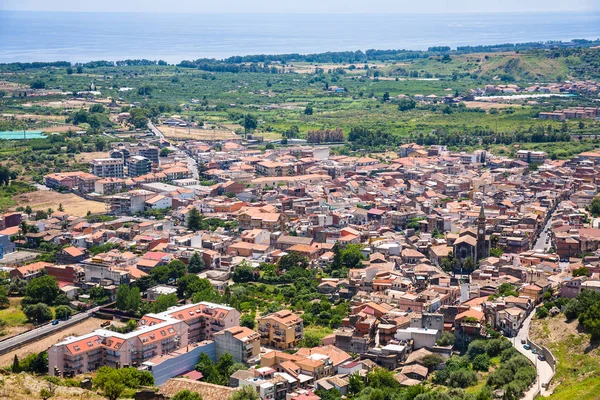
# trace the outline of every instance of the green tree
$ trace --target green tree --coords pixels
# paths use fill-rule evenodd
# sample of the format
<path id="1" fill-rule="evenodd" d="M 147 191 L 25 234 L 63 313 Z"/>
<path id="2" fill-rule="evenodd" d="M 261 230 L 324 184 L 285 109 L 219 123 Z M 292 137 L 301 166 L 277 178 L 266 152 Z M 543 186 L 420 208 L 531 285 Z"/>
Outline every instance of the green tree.
<path id="1" fill-rule="evenodd" d="M 245 136 L 249 132 L 257 128 L 258 124 L 256 118 L 252 115 L 247 113 L 244 117 L 244 121 L 243 123 Z"/>
<path id="2" fill-rule="evenodd" d="M 46 86 L 45 82 L 42 80 L 38 80 L 40 79 L 33 81 L 30 86 L 31 89 L 44 89 Z"/>
<path id="3" fill-rule="evenodd" d="M 433 353 L 433 354 L 426 355 L 421 361 L 424 367 L 425 366 L 430 372 L 432 371 L 438 366 L 440 365 L 442 361 L 442 357 L 438 354 Z"/>
<path id="4" fill-rule="evenodd" d="M 455 339 L 455 335 L 449 332 L 443 332 L 440 338 L 437 342 L 437 345 L 442 346 L 447 346 L 454 345 Z"/>
<path id="5" fill-rule="evenodd" d="M 12 372 L 15 373 L 19 373 L 20 371 L 20 365 L 18 356 L 15 354 L 13 359 L 13 363 L 11 369 Z"/>
<path id="6" fill-rule="evenodd" d="M 36 303 L 38 304 L 28 305 L 23 307 L 23 312 L 28 320 L 35 323 L 41 323 L 49 321 L 53 319 L 53 315 L 52 310 L 47 304 L 41 303 Z"/>
<path id="7" fill-rule="evenodd" d="M 582 267 L 575 269 L 572 273 L 573 277 L 585 276 L 589 277 L 591 274 L 590 270 L 588 268 L 584 267 Z"/>
<path id="8" fill-rule="evenodd" d="M 116 381 L 110 380 L 104 384 L 103 389 L 104 395 L 110 400 L 117 400 L 121 395 L 124 391 L 126 387 L 125 384 Z"/>
<path id="9" fill-rule="evenodd" d="M 169 308 L 177 305 L 179 301 L 177 295 L 173 293 L 173 294 L 160 294 L 152 304 L 154 313 L 158 313 L 163 312 Z"/>
<path id="10" fill-rule="evenodd" d="M 231 394 L 227 400 L 259 400 L 259 397 L 256 391 L 253 386 L 247 385 L 246 385 L 241 388 L 237 390 L 236 390 Z"/>
<path id="11" fill-rule="evenodd" d="M 479 354 L 473 359 L 472 364 L 473 370 L 478 371 L 486 372 L 489 370 L 490 364 L 490 360 L 488 355 L 486 354 Z"/>
<path id="12" fill-rule="evenodd" d="M 188 217 L 187 227 L 194 232 L 200 230 L 202 227 L 202 217 L 197 209 L 195 207 L 190 210 Z"/>
<path id="13" fill-rule="evenodd" d="M 364 386 L 364 381 L 362 377 L 358 374 L 354 373 L 349 376 L 348 383 L 348 390 L 350 394 L 355 395 L 359 393 L 363 390 Z"/>
<path id="14" fill-rule="evenodd" d="M 55 317 L 58 319 L 66 320 L 67 319 L 72 315 L 72 311 L 71 307 L 64 305 L 60 305 L 55 308 Z"/>
<path id="15" fill-rule="evenodd" d="M 240 319 L 240 326 L 242 326 L 246 327 L 250 329 L 254 329 L 256 325 L 255 316 L 254 314 L 243 314 Z"/>
<path id="16" fill-rule="evenodd" d="M 592 201 L 590 207 L 589 205 L 589 210 L 593 217 L 597 217 L 600 216 L 600 197 L 596 196 L 598 197 L 594 197 Z"/>
<path id="17" fill-rule="evenodd" d="M 170 399 L 173 400 L 203 400 L 201 395 L 199 393 L 190 391 L 186 389 L 179 392 L 174 396 Z"/>
<path id="18" fill-rule="evenodd" d="M 308 268 L 309 262 L 307 258 L 298 253 L 292 252 L 287 254 L 280 258 L 278 265 L 281 270 L 286 271 L 290 270 L 296 267 L 303 269 Z"/>
<path id="19" fill-rule="evenodd" d="M 141 295 L 140 291 L 138 287 L 133 287 L 133 288 L 126 284 L 121 284 L 117 290 L 116 303 L 116 308 L 123 311 L 127 312 L 131 314 L 138 314 L 141 304 Z"/>
<path id="20" fill-rule="evenodd" d="M 146 110 L 142 108 L 134 108 L 130 110 L 131 117 L 130 118 L 130 123 L 139 129 L 146 129 L 147 127 L 148 121 L 147 110 Z"/>
<path id="21" fill-rule="evenodd" d="M 234 273 L 233 271 L 232 278 L 233 282 L 237 283 L 241 283 L 250 282 L 254 279 L 254 270 L 247 262 L 243 262 L 235 268 Z"/>
<path id="22" fill-rule="evenodd" d="M 307 115 L 313 115 L 313 109 L 312 105 L 308 104 L 304 110 L 304 114 Z"/>
<path id="23" fill-rule="evenodd" d="M 398 110 L 401 111 L 407 111 L 415 108 L 417 103 L 413 100 L 408 98 L 401 98 L 398 104 Z"/>
<path id="24" fill-rule="evenodd" d="M 34 278 L 28 282 L 25 294 L 26 296 L 23 300 L 24 304 L 44 303 L 49 305 L 53 305 L 60 292 L 59 286 L 55 277 L 48 275 Z"/>
<path id="25" fill-rule="evenodd" d="M 104 106 L 104 105 L 97 103 L 90 106 L 89 111 L 91 113 L 104 113 L 106 110 Z"/>
<path id="26" fill-rule="evenodd" d="M 194 253 L 190 259 L 187 268 L 188 273 L 192 273 L 193 274 L 198 273 L 204 270 L 205 266 L 204 262 L 199 252 L 194 252 Z"/>

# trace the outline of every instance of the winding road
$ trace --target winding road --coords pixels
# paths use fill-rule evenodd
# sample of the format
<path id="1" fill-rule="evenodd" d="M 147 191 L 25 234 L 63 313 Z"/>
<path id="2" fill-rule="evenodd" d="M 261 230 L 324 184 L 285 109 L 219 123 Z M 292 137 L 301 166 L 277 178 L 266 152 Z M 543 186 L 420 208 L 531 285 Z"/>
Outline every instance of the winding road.
<path id="1" fill-rule="evenodd" d="M 552 392 L 542 387 L 542 384 L 548 383 L 552 379 L 554 372 L 548 362 L 539 360 L 537 355 L 533 354 L 531 350 L 525 350 L 521 341 L 523 340 L 527 341 L 534 312 L 532 312 L 526 319 L 515 337 L 511 339 L 512 344 L 518 351 L 529 359 L 536 366 L 537 374 L 537 379 L 529 390 L 524 395 L 523 399 L 530 400 L 534 400 L 539 390 L 539 394 L 543 396 L 549 396 Z"/>

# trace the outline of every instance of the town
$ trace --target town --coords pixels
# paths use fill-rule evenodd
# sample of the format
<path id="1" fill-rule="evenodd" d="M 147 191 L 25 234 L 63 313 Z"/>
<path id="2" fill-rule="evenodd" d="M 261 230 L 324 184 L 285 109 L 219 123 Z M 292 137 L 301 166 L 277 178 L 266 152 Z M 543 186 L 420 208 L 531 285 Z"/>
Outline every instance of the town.
<path id="1" fill-rule="evenodd" d="M 529 398 L 552 393 L 557 361 L 551 349 L 530 339 L 531 320 L 560 313 L 569 300 L 583 303 L 586 292 L 600 292 L 600 202 L 597 179 L 600 166 L 600 153 L 586 151 L 568 160 L 550 160 L 544 151 L 519 150 L 514 159 L 482 150 L 455 152 L 442 145 L 401 144 L 391 160 L 378 154 L 336 155 L 329 146 L 294 145 L 264 149 L 247 146 L 240 136 L 228 140 L 171 142 L 160 135 L 165 122 L 134 142 L 112 142 L 104 157 L 90 160 L 88 170 L 45 174 L 43 181 L 46 190 L 73 194 L 105 205 L 105 211 L 75 216 L 64 203 L 60 210 L 36 211 L 24 208 L 3 215 L 0 238 L 3 248 L 1 264 L 11 280 L 7 291 L 23 293 L 23 312 L 39 326 L 0 343 L 0 355 L 90 318 L 106 321 L 55 342 L 47 350 L 47 374 L 59 378 L 108 374 L 106 368 L 141 371 L 151 376 L 154 392 L 131 387 L 149 398 L 171 398 L 184 389 L 200 393 L 205 400 L 227 397 L 242 387 L 264 400 L 314 400 L 358 393 L 377 377 L 387 370 L 393 387 L 422 389 L 425 383 L 465 389 L 487 379 L 481 398 Z M 510 378 L 500 379 L 504 366 L 492 363 L 501 354 L 503 361 L 524 360 L 530 370 L 517 384 Z M 50 251 L 53 257 L 40 260 L 39 253 Z M 472 367 L 462 370 L 458 360 Z M 466 361 L 456 355 L 466 350 Z"/>

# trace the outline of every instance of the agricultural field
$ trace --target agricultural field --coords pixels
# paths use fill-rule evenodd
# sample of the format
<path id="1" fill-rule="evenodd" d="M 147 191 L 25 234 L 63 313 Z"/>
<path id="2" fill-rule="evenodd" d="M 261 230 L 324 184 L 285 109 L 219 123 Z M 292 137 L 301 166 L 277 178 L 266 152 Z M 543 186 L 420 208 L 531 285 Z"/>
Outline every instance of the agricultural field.
<path id="1" fill-rule="evenodd" d="M 212 128 L 204 129 L 193 128 L 189 129 L 186 127 L 174 127 L 162 125 L 157 128 L 169 139 L 182 140 L 216 140 L 239 139 L 239 136 L 232 131 L 225 129 L 210 129 Z"/>

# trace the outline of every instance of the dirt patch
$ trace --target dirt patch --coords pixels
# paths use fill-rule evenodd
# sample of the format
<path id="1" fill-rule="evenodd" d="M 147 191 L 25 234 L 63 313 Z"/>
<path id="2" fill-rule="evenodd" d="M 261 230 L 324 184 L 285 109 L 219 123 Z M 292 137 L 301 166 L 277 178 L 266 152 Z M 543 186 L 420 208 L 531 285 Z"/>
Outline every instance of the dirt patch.
<path id="1" fill-rule="evenodd" d="M 31 375 L 24 373 L 6 376 L 0 379 L 0 398 L 8 398 L 16 400 L 28 400 L 40 398 L 39 394 L 41 390 L 49 388 L 48 382 L 41 377 Z M 53 385 L 54 394 L 52 400 L 90 399 L 91 400 L 101 399 L 104 398 L 94 392 L 79 388 Z"/>
<path id="2" fill-rule="evenodd" d="M 463 102 L 467 108 L 479 108 L 485 110 L 495 109 L 499 109 L 513 107 L 521 107 L 521 105 L 515 104 L 494 103 L 490 102 L 476 101 L 465 101 Z"/>
<path id="3" fill-rule="evenodd" d="M 88 153 L 82 153 L 75 155 L 75 161 L 78 163 L 88 163 L 94 159 L 101 158 L 106 158 L 108 153 L 104 152 L 90 152 Z"/>
<path id="4" fill-rule="evenodd" d="M 171 127 L 162 125 L 157 128 L 164 134 L 166 138 L 192 140 L 216 140 L 239 139 L 241 138 L 232 131 L 223 129 L 205 129 L 191 128 L 188 133 L 188 128 L 184 127 Z"/>
<path id="5" fill-rule="evenodd" d="M 21 359 L 32 353 L 37 353 L 48 350 L 52 345 L 61 341 L 70 336 L 78 336 L 86 334 L 100 328 L 100 324 L 106 320 L 95 318 L 89 318 L 66 329 L 26 345 L 13 351 L 0 356 L 0 366 L 6 366 L 12 363 L 15 353 Z"/>
<path id="6" fill-rule="evenodd" d="M 569 322 L 565 321 L 564 316 L 560 315 L 559 317 L 553 318 L 548 318 L 541 320 L 535 320 L 530 329 L 530 337 L 534 342 L 545 345 L 562 341 L 572 336 L 576 336 L 580 334 L 578 327 L 578 322 L 576 319 Z"/>
<path id="7" fill-rule="evenodd" d="M 89 210 L 92 213 L 97 213 L 104 212 L 106 208 L 105 204 L 100 202 L 92 201 L 84 199 L 72 193 L 64 194 L 48 190 L 41 190 L 20 195 L 13 197 L 17 204 L 13 209 L 20 206 L 24 207 L 28 205 L 34 210 L 46 210 L 51 207 L 54 211 L 58 210 L 60 204 L 62 204 L 65 211 L 71 215 L 78 216 L 86 216 Z"/>

